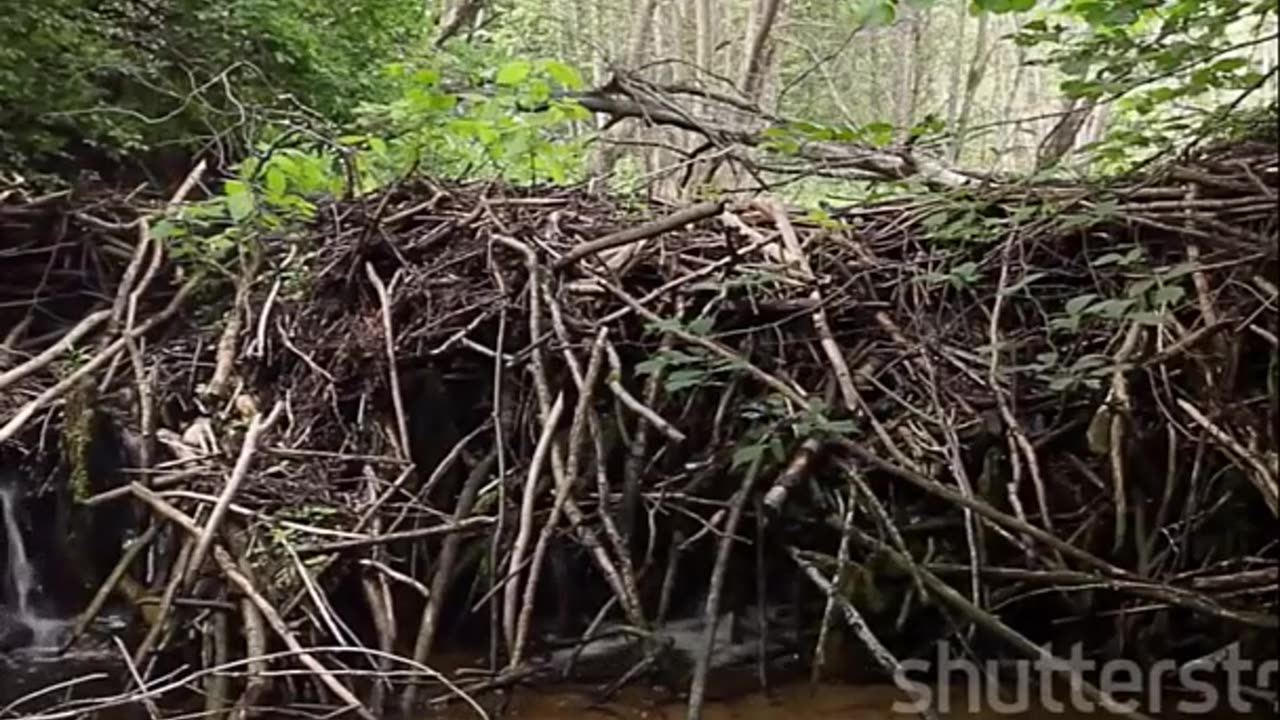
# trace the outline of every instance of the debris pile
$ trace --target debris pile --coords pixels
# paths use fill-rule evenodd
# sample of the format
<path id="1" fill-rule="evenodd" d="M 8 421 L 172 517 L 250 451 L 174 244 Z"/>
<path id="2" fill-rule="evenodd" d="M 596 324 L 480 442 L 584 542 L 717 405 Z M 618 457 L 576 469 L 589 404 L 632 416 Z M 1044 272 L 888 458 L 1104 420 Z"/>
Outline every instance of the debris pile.
<path id="1" fill-rule="evenodd" d="M 251 707 L 272 690 L 269 668 L 305 667 L 328 700 L 375 716 L 385 704 L 455 697 L 527 677 L 554 625 L 556 596 L 574 595 L 583 643 L 604 619 L 646 632 L 681 612 L 716 618 L 732 604 L 798 602 L 804 631 L 792 636 L 812 663 L 831 661 L 833 626 L 849 622 L 851 645 L 888 671 L 927 640 L 977 625 L 992 652 L 1037 655 L 1048 640 L 1085 640 L 1089 653 L 1197 656 L 1242 636 L 1274 643 L 1278 553 L 1268 530 L 1277 513 L 1277 159 L 1275 147 L 1243 145 L 1106 188 L 1032 185 L 953 190 L 810 213 L 767 198 L 639 209 L 583 192 L 409 183 L 321 208 L 308 232 L 252 239 L 215 274 L 180 273 L 124 202 L 90 207 L 75 198 L 8 198 L 0 210 L 4 268 L 0 438 L 41 485 L 82 487 L 75 499 L 88 509 L 126 502 L 137 510 L 137 537 L 102 590 L 159 598 L 132 658 L 142 670 L 175 629 L 197 617 L 224 658 L 248 657 L 246 677 L 193 674 L 164 686 L 200 685 L 215 708 Z M 429 669 L 447 625 L 487 628 L 492 674 L 471 687 Z M 111 419 L 126 468 L 108 477 L 84 465 L 84 415 Z M 226 607 L 211 613 L 176 602 L 200 584 Z M 691 702 L 701 701 L 711 649 L 691 670 Z M 149 552 L 171 568 L 145 579 L 138 558 Z M 142 697 L 138 688 L 76 708 Z M 657 643 L 639 665 L 661 664 Z"/>

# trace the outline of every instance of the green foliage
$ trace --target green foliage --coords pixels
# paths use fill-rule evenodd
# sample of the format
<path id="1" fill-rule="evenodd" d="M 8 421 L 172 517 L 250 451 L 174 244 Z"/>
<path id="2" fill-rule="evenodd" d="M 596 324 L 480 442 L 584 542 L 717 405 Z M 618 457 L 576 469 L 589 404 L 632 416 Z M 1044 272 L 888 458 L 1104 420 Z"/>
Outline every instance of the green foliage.
<path id="1" fill-rule="evenodd" d="M 792 154 L 799 152 L 805 143 L 824 142 L 861 143 L 877 146 L 886 146 L 893 140 L 894 127 L 886 122 L 875 122 L 860 126 L 825 125 L 806 121 L 792 121 L 787 123 L 766 128 L 761 134 L 766 148 L 779 153 Z"/>
<path id="2" fill-rule="evenodd" d="M 343 165 L 336 153 L 315 146 L 277 147 L 268 145 L 260 148 L 261 154 L 247 159 L 237 166 L 235 176 L 223 182 L 221 192 L 203 201 L 183 204 L 153 224 L 151 235 L 165 242 L 171 257 L 177 261 L 202 272 L 227 275 L 226 264 L 246 247 L 247 241 L 273 233 L 278 234 L 313 218 L 317 201 L 342 194 L 344 186 Z"/>
<path id="3" fill-rule="evenodd" d="M 519 184 L 546 181 L 563 185 L 582 175 L 586 134 L 573 132 L 574 126 L 590 116 L 578 103 L 562 98 L 565 92 L 580 89 L 583 84 L 575 68 L 551 59 L 532 60 L 506 58 L 498 62 L 483 62 L 475 67 L 443 67 L 428 62 L 391 64 L 384 69 L 387 77 L 397 84 L 399 96 L 388 102 L 361 104 L 356 110 L 359 130 L 367 137 L 385 137 L 385 142 L 376 148 L 384 172 L 401 173 L 418 166 L 433 174 L 456 177 L 499 177 Z M 450 71 L 457 80 L 453 87 L 446 85 L 444 73 Z"/>
<path id="4" fill-rule="evenodd" d="M 43 166 L 61 155 L 74 159 L 87 151 L 113 157 L 167 145 L 194 147 L 215 134 L 234 142 L 227 134 L 252 130 L 265 115 L 317 116 L 336 123 L 350 116 L 353 98 L 389 97 L 390 88 L 373 70 L 419 41 L 425 27 L 421 3 L 404 0 L 373 0 L 357 3 L 316 3 L 303 0 L 245 0 L 233 4 L 201 0 L 180 0 L 158 4 L 127 0 L 89 3 L 82 0 L 50 0 L 42 2 L 7 4 L 0 34 L 0 161 L 7 166 Z"/>
<path id="5" fill-rule="evenodd" d="M 1039 51 L 1035 62 L 1055 67 L 1063 74 L 1060 89 L 1067 97 L 1115 103 L 1110 133 L 1092 149 L 1101 168 L 1121 169 L 1169 147 L 1205 136 L 1277 71 L 1252 62 L 1249 51 L 1258 45 L 1276 42 L 1277 0 L 1067 0 L 1024 24 L 1014 41 Z"/>
<path id="6" fill-rule="evenodd" d="M 734 467 L 744 466 L 769 458 L 778 463 L 787 461 L 783 435 L 790 435 L 790 441 L 801 441 L 811 438 L 826 438 L 852 435 L 856 429 L 855 422 L 846 419 L 834 420 L 830 418 L 830 408 L 820 399 L 811 399 L 806 407 L 795 408 L 784 398 L 771 394 L 760 400 L 747 403 L 741 411 L 741 418 L 751 423 L 733 454 L 732 463 Z"/>

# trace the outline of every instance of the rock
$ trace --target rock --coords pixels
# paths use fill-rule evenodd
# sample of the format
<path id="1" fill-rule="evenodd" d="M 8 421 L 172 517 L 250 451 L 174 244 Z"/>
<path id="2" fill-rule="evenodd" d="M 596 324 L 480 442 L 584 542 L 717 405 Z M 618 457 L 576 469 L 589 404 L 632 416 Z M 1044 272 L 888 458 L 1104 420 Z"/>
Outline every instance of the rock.
<path id="1" fill-rule="evenodd" d="M 31 627 L 17 618 L 0 611 L 0 652 L 6 652 L 30 645 L 34 638 L 34 633 Z"/>
<path id="2" fill-rule="evenodd" d="M 572 667 L 571 679 L 578 682 L 610 682 L 626 674 L 645 658 L 644 646 L 637 635 L 622 627 L 606 627 L 585 644 L 571 642 L 542 656 L 539 660 L 544 669 L 562 677 Z M 725 613 L 717 624 L 715 644 L 709 663 L 709 687 L 723 684 L 711 681 L 741 676 L 756 685 L 755 662 L 758 656 L 761 624 L 758 609 L 750 608 L 741 614 Z M 696 616 L 669 621 L 655 630 L 653 639 L 665 649 L 656 665 L 659 672 L 672 687 L 687 687 L 698 656 L 703 652 L 705 627 L 704 618 Z M 792 650 L 778 625 L 785 618 L 778 608 L 770 608 L 770 624 L 775 628 L 770 632 L 766 649 L 767 661 L 772 667 Z"/>

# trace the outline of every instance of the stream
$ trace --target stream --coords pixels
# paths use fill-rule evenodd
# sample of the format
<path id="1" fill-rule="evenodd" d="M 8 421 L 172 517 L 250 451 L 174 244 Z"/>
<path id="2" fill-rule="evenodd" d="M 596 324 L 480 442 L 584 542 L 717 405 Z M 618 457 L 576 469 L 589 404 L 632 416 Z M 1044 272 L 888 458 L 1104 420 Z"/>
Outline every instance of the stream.
<path id="1" fill-rule="evenodd" d="M 14 700 L 62 684 L 76 684 L 77 695 L 111 696 L 119 692 L 125 667 L 121 661 L 123 648 L 116 636 L 127 627 L 124 615 L 103 613 L 80 639 L 67 645 L 74 621 L 42 614 L 40 577 L 23 538 L 16 485 L 0 480 L 0 522 L 4 524 L 5 570 L 0 587 L 0 718 L 28 717 L 35 706 L 25 704 L 17 712 L 8 708 Z M 761 720 L 791 716 L 799 720 L 875 720 L 918 716 L 894 707 L 907 696 L 893 685 L 810 684 L 798 679 L 773 686 L 767 693 L 759 691 L 752 671 L 735 691 L 711 697 L 704 708 L 705 720 Z M 545 720 L 570 717 L 605 720 L 674 720 L 685 717 L 685 701 L 668 691 L 636 684 L 622 689 L 604 702 L 596 700 L 591 690 L 563 685 L 527 688 L 479 698 L 492 717 Z M 951 707 L 939 707 L 939 717 L 1066 719 L 1097 715 L 1069 705 L 1050 708 L 1033 692 L 1026 708 L 997 710 L 986 696 L 971 709 L 963 689 L 949 695 Z M 574 659 L 583 666 L 608 666 L 612 656 L 625 649 L 625 641 L 615 636 L 590 643 L 583 649 L 550 651 L 543 661 L 556 668 Z M 750 637 L 737 643 L 728 635 L 729 618 L 721 623 L 713 667 L 743 664 L 754 655 L 756 644 L 752 631 L 759 618 L 749 613 L 738 622 Z M 670 641 L 690 652 L 703 641 L 699 619 L 672 621 L 663 629 Z M 460 720 L 477 717 L 475 711 L 460 702 L 422 713 L 421 720 Z M 99 718 L 145 718 L 149 715 L 135 704 L 99 713 Z M 1168 711 L 1159 717 L 1239 717 L 1231 713 L 1181 715 Z M 451 661 L 437 668 L 449 673 Z"/>
<path id="2" fill-rule="evenodd" d="M 94 625 L 94 633 L 63 649 L 73 626 L 72 620 L 48 616 L 42 612 L 39 577 L 29 554 L 18 519 L 18 488 L 11 482 L 0 478 L 0 524 L 4 525 L 5 571 L 0 590 L 0 706 L 26 694 L 51 685 L 95 673 L 113 670 L 119 656 L 108 643 L 103 642 L 102 631 L 123 627 L 123 618 L 107 615 Z"/>

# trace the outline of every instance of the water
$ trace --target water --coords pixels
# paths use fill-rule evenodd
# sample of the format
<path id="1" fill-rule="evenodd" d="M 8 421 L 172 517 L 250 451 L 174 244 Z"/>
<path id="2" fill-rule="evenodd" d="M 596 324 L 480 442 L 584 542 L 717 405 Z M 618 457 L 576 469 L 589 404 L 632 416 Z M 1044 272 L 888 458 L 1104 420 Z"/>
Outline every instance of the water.
<path id="1" fill-rule="evenodd" d="M 627 670 L 643 657 L 643 649 L 638 637 L 623 628 L 605 625 L 585 645 L 578 642 L 562 643 L 569 646 L 547 652 L 540 660 L 546 668 L 558 673 L 574 666 L 576 678 L 585 675 L 616 676 Z M 740 613 L 724 613 L 717 624 L 709 668 L 714 671 L 753 664 L 758 657 L 761 625 L 759 608 L 751 607 Z M 690 672 L 703 650 L 705 639 L 705 619 L 700 616 L 671 620 L 655 630 L 654 640 L 668 648 L 668 658 Z M 772 667 L 790 651 L 782 624 L 786 609 L 768 608 L 769 620 L 773 628 L 765 652 Z"/>
<path id="2" fill-rule="evenodd" d="M 17 520 L 18 502 L 17 486 L 9 482 L 2 482 L 0 486 L 0 512 L 6 535 L 7 556 L 5 586 L 7 599 L 14 604 L 7 611 L 0 607 L 0 614 L 7 614 L 10 622 L 15 622 L 30 629 L 32 636 L 29 649 L 50 651 L 56 649 L 65 635 L 69 623 L 61 619 L 45 617 L 38 612 L 37 603 L 38 579 L 29 555 Z"/>
<path id="3" fill-rule="evenodd" d="M 12 598 L 16 600 L 18 618 L 32 618 L 31 603 L 35 587 L 35 574 L 26 551 L 24 541 L 16 518 L 17 498 L 17 488 L 7 483 L 0 486 L 0 509 L 7 535 L 8 560 L 7 565 L 8 573 L 7 586 L 13 593 Z"/>

